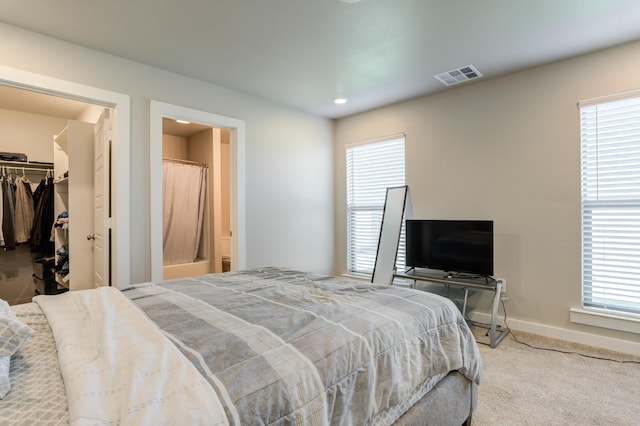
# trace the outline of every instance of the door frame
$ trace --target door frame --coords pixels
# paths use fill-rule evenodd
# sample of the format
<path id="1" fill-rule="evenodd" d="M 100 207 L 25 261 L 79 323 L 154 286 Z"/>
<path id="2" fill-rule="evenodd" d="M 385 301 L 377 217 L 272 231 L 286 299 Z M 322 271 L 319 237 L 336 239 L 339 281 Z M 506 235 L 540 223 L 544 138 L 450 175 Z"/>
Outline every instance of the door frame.
<path id="1" fill-rule="evenodd" d="M 245 122 L 241 120 L 172 104 L 151 100 L 150 105 L 150 226 L 151 252 L 151 279 L 155 282 L 163 281 L 163 232 L 162 209 L 163 202 L 162 183 L 162 118 L 180 119 L 213 127 L 230 129 L 230 198 L 231 234 L 231 270 L 246 269 L 245 178 L 244 152 L 245 148 Z"/>
<path id="2" fill-rule="evenodd" d="M 0 65 L 0 84 L 20 89 L 96 104 L 113 109 L 116 126 L 113 130 L 111 161 L 111 173 L 112 181 L 110 198 L 112 207 L 111 227 L 111 246 L 112 258 L 111 273 L 113 285 L 119 288 L 123 288 L 131 285 L 130 260 L 130 164 L 131 102 L 130 96 L 89 86 L 58 79 L 26 71 Z"/>

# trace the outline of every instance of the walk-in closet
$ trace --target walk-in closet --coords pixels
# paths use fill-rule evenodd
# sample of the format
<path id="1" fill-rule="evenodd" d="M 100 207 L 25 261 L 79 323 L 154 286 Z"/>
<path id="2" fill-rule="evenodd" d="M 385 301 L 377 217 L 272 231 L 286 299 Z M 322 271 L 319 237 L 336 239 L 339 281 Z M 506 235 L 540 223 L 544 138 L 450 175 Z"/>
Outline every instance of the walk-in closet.
<path id="1" fill-rule="evenodd" d="M 92 247 L 86 243 L 93 230 L 94 156 L 95 124 L 104 107 L 0 85 L 0 195 L 2 200 L 0 212 L 0 298 L 14 304 L 29 302 L 35 294 L 53 294 L 71 289 L 88 288 L 93 285 Z"/>

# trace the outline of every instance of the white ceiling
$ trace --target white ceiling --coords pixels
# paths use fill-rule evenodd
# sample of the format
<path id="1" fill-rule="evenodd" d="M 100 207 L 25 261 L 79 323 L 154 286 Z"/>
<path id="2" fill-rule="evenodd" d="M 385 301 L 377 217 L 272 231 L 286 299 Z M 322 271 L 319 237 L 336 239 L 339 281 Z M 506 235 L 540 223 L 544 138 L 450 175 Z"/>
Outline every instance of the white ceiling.
<path id="1" fill-rule="evenodd" d="M 28 113 L 68 119 L 74 119 L 87 108 L 90 104 L 74 100 L 12 87 L 0 84 L 0 109 L 13 110 Z"/>
<path id="2" fill-rule="evenodd" d="M 187 1 L 127 0 L 90 1 L 64 0 L 0 0 L 0 21 L 84 46 L 248 93 L 317 115 L 335 118 L 424 94 L 447 89 L 433 75 L 472 63 L 487 78 L 634 40 L 640 39 L 640 0 L 363 0 L 354 4 L 336 0 L 191 0 Z M 333 105 L 336 95 L 350 99 L 346 105 Z"/>

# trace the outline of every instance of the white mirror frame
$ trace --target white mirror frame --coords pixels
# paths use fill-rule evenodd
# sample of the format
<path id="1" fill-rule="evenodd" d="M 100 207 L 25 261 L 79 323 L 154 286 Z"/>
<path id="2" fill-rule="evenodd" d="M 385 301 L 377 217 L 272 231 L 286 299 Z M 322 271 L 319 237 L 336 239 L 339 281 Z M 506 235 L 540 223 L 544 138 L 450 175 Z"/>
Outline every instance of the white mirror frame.
<path id="1" fill-rule="evenodd" d="M 389 285 L 393 282 L 393 275 L 395 271 L 395 264 L 402 226 L 402 220 L 404 215 L 408 186 L 404 186 L 387 188 L 377 252 L 371 283 Z"/>

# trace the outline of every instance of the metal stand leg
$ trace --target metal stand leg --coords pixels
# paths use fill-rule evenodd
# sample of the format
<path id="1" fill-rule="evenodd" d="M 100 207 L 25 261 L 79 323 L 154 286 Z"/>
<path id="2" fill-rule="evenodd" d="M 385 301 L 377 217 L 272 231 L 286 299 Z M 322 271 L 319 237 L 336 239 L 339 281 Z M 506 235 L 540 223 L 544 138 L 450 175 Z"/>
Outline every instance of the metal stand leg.
<path id="1" fill-rule="evenodd" d="M 501 331 L 499 335 L 498 335 L 496 330 L 497 326 L 498 308 L 499 308 L 502 286 L 502 282 L 498 281 L 496 285 L 495 293 L 493 302 L 491 322 L 490 331 L 489 329 L 490 347 L 495 348 L 508 333 L 509 331 L 505 323 L 505 329 Z"/>
<path id="2" fill-rule="evenodd" d="M 465 291 L 463 305 L 462 314 L 463 318 L 467 319 L 466 318 L 466 309 L 468 297 L 468 288 L 465 288 L 464 291 Z"/>
<path id="3" fill-rule="evenodd" d="M 489 345 L 494 349 L 504 338 L 510 332 L 505 322 L 504 327 L 498 327 L 498 313 L 502 295 L 503 281 L 499 280 L 491 281 L 490 284 L 486 278 L 483 283 L 467 279 L 456 279 L 449 276 L 444 277 L 440 276 L 408 274 L 394 274 L 394 277 L 411 280 L 410 288 L 417 288 L 417 281 L 444 285 L 445 293 L 451 300 L 450 287 L 451 285 L 464 288 L 464 300 L 462 308 L 462 314 L 465 320 L 468 324 L 483 328 L 488 329 L 487 336 L 489 336 Z M 483 323 L 476 323 L 466 317 L 466 311 L 468 303 L 468 289 L 494 291 L 494 296 L 491 311 L 491 321 L 490 325 Z M 458 300 L 455 305 L 459 306 Z M 495 282 L 495 287 L 492 283 Z"/>

